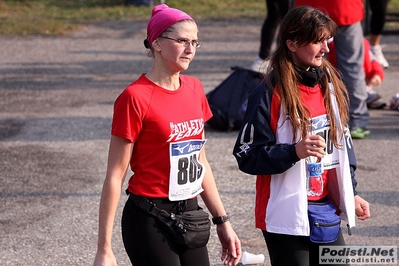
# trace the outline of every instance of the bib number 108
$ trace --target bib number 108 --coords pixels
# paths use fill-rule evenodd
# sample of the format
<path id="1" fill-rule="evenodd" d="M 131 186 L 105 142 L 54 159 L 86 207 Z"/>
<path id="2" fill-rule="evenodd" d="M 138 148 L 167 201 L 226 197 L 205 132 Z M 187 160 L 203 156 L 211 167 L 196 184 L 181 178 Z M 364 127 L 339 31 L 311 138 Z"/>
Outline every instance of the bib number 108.
<path id="1" fill-rule="evenodd" d="M 196 153 L 194 154 L 189 157 L 183 157 L 178 160 L 178 184 L 181 185 L 187 184 L 189 182 L 191 183 L 195 181 L 199 178 L 200 178 L 203 170 L 203 166 L 198 162 Z"/>

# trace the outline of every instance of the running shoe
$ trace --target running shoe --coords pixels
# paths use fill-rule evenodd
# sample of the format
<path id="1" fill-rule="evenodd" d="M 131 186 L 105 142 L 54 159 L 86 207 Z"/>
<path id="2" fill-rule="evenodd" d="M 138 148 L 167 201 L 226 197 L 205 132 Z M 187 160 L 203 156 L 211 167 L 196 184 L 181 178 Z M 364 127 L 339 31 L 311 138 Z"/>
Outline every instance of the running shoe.
<path id="1" fill-rule="evenodd" d="M 366 128 L 365 128 L 355 127 L 357 128 L 352 128 L 350 132 L 351 134 L 352 139 L 362 139 L 370 135 L 371 131 Z"/>
<path id="2" fill-rule="evenodd" d="M 388 68 L 389 67 L 389 63 L 388 62 L 384 56 L 383 54 L 381 45 L 377 45 L 375 46 L 370 46 L 371 52 L 375 55 L 377 60 L 384 68 Z"/>
<path id="3" fill-rule="evenodd" d="M 370 109 L 384 109 L 384 108 L 387 104 L 382 100 L 380 99 L 378 99 L 367 103 L 367 107 Z"/>

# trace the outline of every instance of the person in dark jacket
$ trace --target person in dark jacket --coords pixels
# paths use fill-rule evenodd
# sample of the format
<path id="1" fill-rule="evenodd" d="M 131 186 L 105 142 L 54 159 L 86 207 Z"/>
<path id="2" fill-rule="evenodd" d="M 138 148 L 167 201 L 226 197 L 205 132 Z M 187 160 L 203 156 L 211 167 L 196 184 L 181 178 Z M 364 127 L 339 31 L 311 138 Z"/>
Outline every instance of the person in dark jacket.
<path id="1" fill-rule="evenodd" d="M 345 243 L 340 227 L 340 217 L 346 221 L 348 228 L 355 226 L 355 218 L 363 220 L 370 217 L 369 203 L 359 196 L 356 190 L 357 183 L 355 178 L 356 160 L 351 137 L 347 125 L 349 119 L 347 91 L 338 71 L 325 58 L 325 54 L 329 52 L 327 41 L 337 33 L 338 27 L 330 18 L 319 10 L 309 6 L 295 7 L 288 12 L 281 24 L 277 49 L 271 56 L 270 63 L 265 79 L 249 96 L 248 104 L 233 152 L 241 171 L 257 176 L 255 209 L 256 227 L 262 230 L 267 246 L 272 265 L 318 265 L 319 259 L 318 250 L 321 245 L 344 245 Z M 328 234 L 322 233 L 323 240 L 317 239 L 313 229 L 315 224 L 310 224 L 309 208 L 315 205 L 328 206 L 329 210 L 316 210 L 314 217 L 324 215 L 331 211 L 328 222 L 334 229 L 331 239 L 323 238 Z M 309 166 L 319 162 L 317 178 L 321 183 L 314 183 Z"/>

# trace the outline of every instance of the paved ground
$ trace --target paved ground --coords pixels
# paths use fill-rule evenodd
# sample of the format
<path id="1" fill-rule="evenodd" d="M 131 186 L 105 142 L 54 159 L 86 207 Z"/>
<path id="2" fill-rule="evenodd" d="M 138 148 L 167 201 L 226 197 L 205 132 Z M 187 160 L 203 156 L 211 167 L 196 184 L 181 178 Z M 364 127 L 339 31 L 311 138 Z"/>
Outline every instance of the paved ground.
<path id="1" fill-rule="evenodd" d="M 97 219 L 99 198 L 105 171 L 113 102 L 119 93 L 142 72 L 148 70 L 150 61 L 142 44 L 145 34 L 145 22 L 114 22 L 91 25 L 65 37 L 40 37 L 12 38 L 0 37 L 0 265 L 91 265 L 96 249 Z M 372 134 L 369 138 L 355 141 L 359 168 L 357 172 L 360 194 L 371 203 L 372 218 L 357 225 L 351 237 L 345 236 L 347 243 L 354 245 L 399 245 L 399 183 L 398 179 L 399 129 L 399 112 L 387 110 L 371 111 L 370 127 Z M 261 21 L 249 20 L 200 22 L 200 36 L 204 43 L 186 74 L 195 75 L 201 79 L 207 92 L 211 90 L 229 75 L 231 66 L 249 66 L 257 52 Z M 242 241 L 244 251 L 267 255 L 266 247 L 259 231 L 255 229 L 253 216 L 254 178 L 240 172 L 231 153 L 237 132 L 221 133 L 209 129 L 207 135 L 208 139 L 207 152 L 225 205 L 232 217 L 232 223 Z M 384 36 L 385 52 L 391 66 L 386 72 L 386 81 L 378 90 L 387 102 L 398 90 L 399 50 L 399 36 Z M 120 265 L 129 265 L 121 242 L 119 221 L 115 226 L 114 249 Z M 213 229 L 209 247 L 212 264 L 219 264 L 220 247 Z M 120 203 L 121 207 L 126 198 L 122 198 Z"/>

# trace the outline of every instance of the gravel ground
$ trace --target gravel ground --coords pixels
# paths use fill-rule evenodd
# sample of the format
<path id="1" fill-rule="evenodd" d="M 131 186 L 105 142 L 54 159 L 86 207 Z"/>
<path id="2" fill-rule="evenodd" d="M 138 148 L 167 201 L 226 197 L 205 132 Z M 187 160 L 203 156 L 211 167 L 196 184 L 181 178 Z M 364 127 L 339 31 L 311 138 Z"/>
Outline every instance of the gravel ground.
<path id="1" fill-rule="evenodd" d="M 63 37 L 0 37 L 0 226 L 2 234 L 0 241 L 0 265 L 92 265 L 96 249 L 99 197 L 105 173 L 113 103 L 118 94 L 140 74 L 148 70 L 151 63 L 142 44 L 145 34 L 146 22 L 104 22 L 87 25 L 78 31 Z M 353 245 L 399 245 L 399 184 L 397 171 L 399 146 L 399 112 L 384 110 L 371 110 L 370 128 L 373 134 L 365 140 L 354 140 L 359 166 L 357 173 L 360 194 L 371 203 L 372 219 L 358 223 L 351 236 L 345 236 L 347 243 Z M 213 89 L 231 73 L 230 66 L 248 67 L 257 54 L 261 21 L 240 19 L 232 21 L 199 21 L 200 35 L 205 44 L 200 49 L 186 74 L 196 76 L 201 79 L 207 92 Z M 266 247 L 260 231 L 254 228 L 253 209 L 255 178 L 240 172 L 231 153 L 237 132 L 221 133 L 208 128 L 207 153 L 225 206 L 232 217 L 232 223 L 242 241 L 243 251 L 266 255 L 265 265 L 269 265 Z M 399 63 L 399 36 L 384 36 L 385 53 L 391 65 L 386 71 L 386 79 L 381 87 L 377 89 L 387 102 L 399 90 L 397 86 Z M 119 220 L 116 220 L 114 234 L 114 249 L 119 265 L 130 265 L 121 241 Z M 213 227 L 211 239 L 208 246 L 212 265 L 220 264 L 220 246 Z M 127 197 L 122 196 L 117 218 Z"/>

